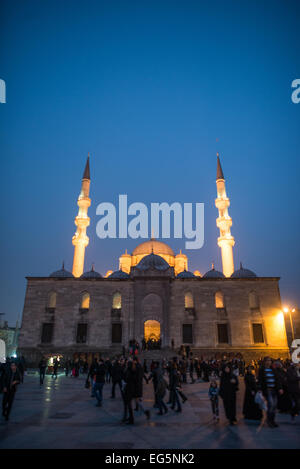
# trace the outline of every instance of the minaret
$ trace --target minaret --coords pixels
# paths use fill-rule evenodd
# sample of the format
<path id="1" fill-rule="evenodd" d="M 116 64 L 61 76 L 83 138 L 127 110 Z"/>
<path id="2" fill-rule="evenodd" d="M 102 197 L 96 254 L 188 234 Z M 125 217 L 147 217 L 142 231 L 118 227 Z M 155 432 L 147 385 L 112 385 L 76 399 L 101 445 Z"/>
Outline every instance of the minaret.
<path id="1" fill-rule="evenodd" d="M 230 205 L 230 201 L 226 194 L 225 181 L 218 153 L 217 154 L 217 175 L 216 179 L 217 191 L 217 197 L 215 201 L 215 205 L 219 212 L 219 216 L 216 221 L 217 226 L 220 230 L 220 235 L 218 239 L 218 245 L 221 249 L 223 273 L 226 277 L 230 277 L 234 271 L 233 252 L 233 247 L 235 243 L 234 237 L 231 234 L 230 229 L 232 225 L 232 220 L 228 213 L 228 208 Z"/>
<path id="2" fill-rule="evenodd" d="M 91 199 L 89 198 L 90 182 L 90 177 L 89 154 L 88 156 L 82 180 L 81 191 L 77 202 L 79 209 L 78 214 L 75 219 L 75 225 L 77 226 L 77 230 L 75 234 L 72 239 L 72 243 L 74 246 L 74 250 L 73 267 L 72 272 L 75 277 L 79 277 L 83 274 L 84 270 L 84 265 L 85 249 L 89 242 L 89 238 L 86 234 L 86 230 L 90 223 L 90 219 L 88 216 L 88 209 L 91 204 Z"/>

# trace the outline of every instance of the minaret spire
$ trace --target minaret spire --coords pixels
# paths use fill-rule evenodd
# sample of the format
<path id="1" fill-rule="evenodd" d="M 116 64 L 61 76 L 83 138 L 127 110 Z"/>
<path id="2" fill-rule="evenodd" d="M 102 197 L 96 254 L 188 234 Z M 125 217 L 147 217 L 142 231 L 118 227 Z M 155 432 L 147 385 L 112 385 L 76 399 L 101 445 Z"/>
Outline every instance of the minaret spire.
<path id="1" fill-rule="evenodd" d="M 217 226 L 220 231 L 220 235 L 218 239 L 218 245 L 221 249 L 223 272 L 226 277 L 230 277 L 234 270 L 233 251 L 233 247 L 235 243 L 234 237 L 231 234 L 232 220 L 228 213 L 228 208 L 230 205 L 230 201 L 226 194 L 225 180 L 220 161 L 219 155 L 217 152 L 217 175 L 216 179 L 217 191 L 217 197 L 215 200 L 215 205 L 219 212 L 219 216 L 216 221 Z"/>
<path id="2" fill-rule="evenodd" d="M 86 234 L 86 230 L 90 223 L 90 219 L 88 216 L 88 209 L 91 204 L 91 199 L 89 198 L 90 184 L 90 169 L 89 160 L 90 158 L 88 153 L 88 155 L 85 168 L 82 180 L 81 189 L 77 204 L 79 208 L 78 213 L 75 219 L 75 224 L 77 228 L 76 232 L 72 239 L 72 244 L 74 245 L 74 249 L 73 268 L 72 272 L 75 277 L 79 277 L 83 274 L 84 268 L 85 248 L 89 243 L 89 239 Z"/>

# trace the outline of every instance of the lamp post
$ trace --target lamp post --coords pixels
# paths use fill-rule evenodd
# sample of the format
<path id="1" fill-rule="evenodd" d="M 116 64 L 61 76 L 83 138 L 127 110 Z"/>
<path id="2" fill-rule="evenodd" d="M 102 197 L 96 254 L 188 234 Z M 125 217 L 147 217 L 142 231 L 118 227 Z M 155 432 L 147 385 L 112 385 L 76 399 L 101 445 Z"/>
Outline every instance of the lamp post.
<path id="1" fill-rule="evenodd" d="M 291 309 L 287 307 L 286 307 L 283 309 L 284 313 L 289 315 L 290 324 L 292 336 L 292 340 L 293 342 L 295 338 L 294 329 L 292 317 L 292 312 L 295 312 L 295 308 L 294 307 L 291 311 Z"/>

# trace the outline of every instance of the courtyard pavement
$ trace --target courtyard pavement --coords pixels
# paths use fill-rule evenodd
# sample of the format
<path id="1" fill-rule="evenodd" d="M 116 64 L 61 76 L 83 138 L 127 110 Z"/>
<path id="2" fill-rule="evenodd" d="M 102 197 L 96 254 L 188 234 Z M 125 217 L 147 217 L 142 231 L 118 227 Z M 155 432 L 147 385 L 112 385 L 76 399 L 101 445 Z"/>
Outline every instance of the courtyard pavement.
<path id="1" fill-rule="evenodd" d="M 40 388 L 38 374 L 25 375 L 25 383 L 18 388 L 9 423 L 0 416 L 0 448 L 30 448 L 125 449 L 188 449 L 209 448 L 213 449 L 254 448 L 300 448 L 300 416 L 293 425 L 288 414 L 278 415 L 279 428 L 273 429 L 266 427 L 260 428 L 257 423 L 243 420 L 241 411 L 244 388 L 242 379 L 238 396 L 238 426 L 230 427 L 225 420 L 222 403 L 220 401 L 220 423 L 214 423 L 211 414 L 210 403 L 207 395 L 208 383 L 186 384 L 184 390 L 189 400 L 183 405 L 183 411 L 180 415 L 170 410 L 167 415 L 160 417 L 153 408 L 153 384 L 144 385 L 144 405 L 151 409 L 151 418 L 148 422 L 143 415 L 137 415 L 135 426 L 130 426 L 120 423 L 122 416 L 122 402 L 117 388 L 115 400 L 110 399 L 110 385 L 106 384 L 104 388 L 104 402 L 101 408 L 95 407 L 95 399 L 90 397 L 90 392 L 84 388 L 85 377 L 73 378 L 61 375 L 55 380 L 46 375 L 44 386 Z"/>

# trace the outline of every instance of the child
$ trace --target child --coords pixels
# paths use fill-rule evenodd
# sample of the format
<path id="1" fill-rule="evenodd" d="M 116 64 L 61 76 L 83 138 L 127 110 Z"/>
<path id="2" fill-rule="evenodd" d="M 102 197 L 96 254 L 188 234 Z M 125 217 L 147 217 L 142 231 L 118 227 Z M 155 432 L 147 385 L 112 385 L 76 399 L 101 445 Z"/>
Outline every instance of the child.
<path id="1" fill-rule="evenodd" d="M 212 380 L 210 386 L 208 394 L 210 399 L 212 408 L 213 416 L 215 421 L 219 421 L 219 402 L 218 404 L 219 389 L 216 380 Z"/>

